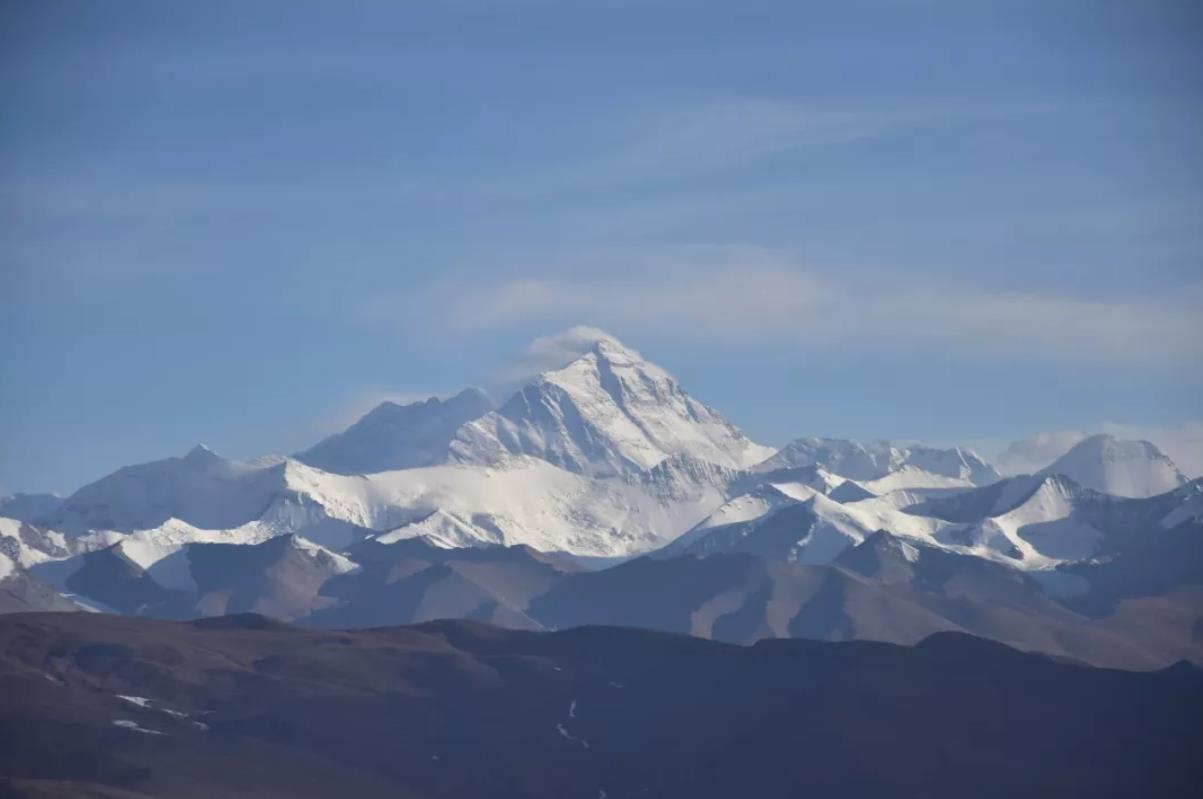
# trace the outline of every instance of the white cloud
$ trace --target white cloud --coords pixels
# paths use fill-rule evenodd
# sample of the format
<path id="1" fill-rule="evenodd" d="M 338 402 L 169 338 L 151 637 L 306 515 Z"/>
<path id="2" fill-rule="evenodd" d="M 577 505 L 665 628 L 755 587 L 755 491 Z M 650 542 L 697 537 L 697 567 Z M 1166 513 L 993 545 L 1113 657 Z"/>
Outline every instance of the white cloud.
<path id="1" fill-rule="evenodd" d="M 553 328 L 583 322 L 608 329 L 731 343 L 787 343 L 827 347 L 853 345 L 933 357 L 952 351 L 988 355 L 1017 355 L 1036 360 L 1070 360 L 1130 364 L 1186 365 L 1203 355 L 1203 285 L 1167 297 L 1085 297 L 1035 291 L 995 291 L 988 288 L 900 281 L 897 277 L 858 281 L 806 268 L 780 253 L 749 249 L 715 248 L 673 253 L 598 253 L 567 260 L 560 275 L 535 274 L 443 284 L 388 304 L 388 316 L 396 318 L 399 303 L 406 319 L 456 332 L 479 333 L 539 323 Z"/>
<path id="2" fill-rule="evenodd" d="M 525 177 L 522 191 L 553 190 L 630 182 L 644 183 L 718 170 L 727 170 L 802 148 L 877 137 L 898 128 L 902 121 L 894 114 L 884 114 L 879 110 L 844 110 L 769 99 L 730 98 L 624 114 L 617 142 L 607 150 L 588 154 L 563 168 Z"/>
<path id="3" fill-rule="evenodd" d="M 830 289 L 810 276 L 753 257 L 737 266 L 716 268 L 702 264 L 695 268 L 659 270 L 650 262 L 645 273 L 574 278 L 515 278 L 475 287 L 461 286 L 443 293 L 442 307 L 447 322 L 464 331 L 488 331 L 542 319 L 553 325 L 585 319 L 607 328 L 677 330 L 683 334 L 732 339 L 752 338 L 790 329 L 798 313 L 816 311 L 818 302 L 830 298 Z M 707 330 L 690 330 L 703 325 Z"/>
<path id="4" fill-rule="evenodd" d="M 1004 474 L 1024 474 L 1036 472 L 1053 462 L 1090 434 L 1084 430 L 1058 430 L 1041 432 L 1018 440 L 1012 441 L 992 456 L 992 460 Z M 983 449 L 992 449 L 988 443 Z"/>
<path id="5" fill-rule="evenodd" d="M 1203 476 L 1203 421 L 1190 421 L 1174 426 L 1143 426 L 1106 422 L 1088 429 L 1045 431 L 1014 441 L 986 440 L 967 443 L 992 461 L 1005 474 L 1032 473 L 1050 464 L 1084 438 L 1097 433 L 1106 433 L 1122 439 L 1145 440 L 1155 445 L 1169 456 L 1186 476 L 1193 478 Z"/>
<path id="6" fill-rule="evenodd" d="M 546 136 L 555 142 L 580 141 L 584 144 L 562 154 L 559 161 L 547 157 L 516 175 L 483 174 L 460 187 L 493 198 L 530 198 L 631 185 L 658 187 L 677 179 L 733 171 L 776 158 L 804 153 L 821 156 L 829 146 L 887 138 L 929 126 L 968 120 L 983 120 L 1070 112 L 1065 103 L 984 103 L 976 100 L 900 105 L 802 102 L 784 97 L 745 95 L 714 95 L 679 97 L 596 109 L 587 119 L 574 121 L 570 128 L 531 130 L 531 136 Z"/>
<path id="7" fill-rule="evenodd" d="M 496 372 L 488 382 L 490 391 L 496 399 L 503 399 L 524 383 L 541 372 L 561 368 L 584 354 L 597 342 L 610 336 L 604 331 L 590 326 L 577 326 L 557 334 L 535 339 L 522 354 Z"/>

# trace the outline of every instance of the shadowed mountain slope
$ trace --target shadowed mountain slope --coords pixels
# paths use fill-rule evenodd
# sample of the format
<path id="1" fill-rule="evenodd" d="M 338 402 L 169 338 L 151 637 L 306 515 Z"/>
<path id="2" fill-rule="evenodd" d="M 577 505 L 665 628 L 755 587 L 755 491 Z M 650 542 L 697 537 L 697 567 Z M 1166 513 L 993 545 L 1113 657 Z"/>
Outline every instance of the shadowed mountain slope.
<path id="1" fill-rule="evenodd" d="M 506 631 L 465 621 L 355 632 L 307 631 L 248 615 L 183 623 L 105 616 L 18 614 L 0 618 L 0 676 L 7 688 L 0 700 L 0 768 L 8 795 L 89 795 L 109 796 L 386 797 L 757 797 L 922 795 L 927 797 L 1124 796 L 1194 797 L 1203 777 L 1198 722 L 1203 710 L 1203 674 L 1189 665 L 1143 674 L 1071 666 L 959 634 L 939 634 L 910 649 L 886 644 L 768 641 L 747 648 L 658 633 L 597 626 L 550 634 Z"/>
<path id="2" fill-rule="evenodd" d="M 445 400 L 434 397 L 405 405 L 392 402 L 381 403 L 346 430 L 328 437 L 296 456 L 298 460 L 328 472 L 343 474 L 359 474 L 435 465 L 446 460 L 450 444 L 460 426 L 493 410 L 493 403 L 483 391 L 471 387 Z"/>

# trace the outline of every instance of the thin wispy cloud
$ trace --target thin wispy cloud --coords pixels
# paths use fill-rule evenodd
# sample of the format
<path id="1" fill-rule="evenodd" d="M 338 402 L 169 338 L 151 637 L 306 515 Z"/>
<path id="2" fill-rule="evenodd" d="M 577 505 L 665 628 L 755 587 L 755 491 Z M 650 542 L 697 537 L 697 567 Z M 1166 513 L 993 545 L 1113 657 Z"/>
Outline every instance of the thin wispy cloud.
<path id="1" fill-rule="evenodd" d="M 777 195 L 766 197 L 763 185 L 750 194 L 725 185 L 716 197 L 702 197 L 679 182 L 742 175 L 747 169 L 787 156 L 806 156 L 821 164 L 833 147 L 912 134 L 927 127 L 1074 112 L 1070 104 L 997 102 L 990 104 L 961 99 L 896 106 L 809 102 L 768 96 L 715 95 L 613 105 L 557 123 L 518 118 L 511 135 L 518 145 L 496 145 L 502 160 L 478 171 L 427 173 L 418 166 L 423 152 L 379 153 L 359 169 L 344 163 L 339 170 L 297 170 L 286 179 L 247 181 L 205 174 L 183 178 L 133 173 L 45 173 L 0 181 L 0 204 L 23 216 L 60 220 L 151 221 L 218 216 L 286 220 L 310 215 L 320 218 L 345 206 L 348 195 L 363 205 L 363 214 L 374 208 L 391 208 L 400 215 L 432 203 L 504 216 L 513 212 L 506 204 L 554 200 L 567 204 L 544 212 L 558 216 L 577 204 L 588 214 L 596 193 L 609 190 L 656 190 L 651 198 L 627 197 L 621 206 L 608 208 L 598 223 L 609 229 L 625 223 L 635 207 L 643 219 L 708 202 L 721 206 L 760 195 L 764 205 L 780 204 L 788 184 L 776 188 Z"/>
<path id="2" fill-rule="evenodd" d="M 597 185 L 664 180 L 723 169 L 737 169 L 751 162 L 798 149 L 875 137 L 894 127 L 897 121 L 874 112 L 843 110 L 799 103 L 745 98 L 730 98 L 649 110 L 626 112 L 615 142 L 592 153 L 582 153 L 576 163 L 523 180 L 527 190 L 534 192 Z"/>
<path id="3" fill-rule="evenodd" d="M 1091 297 L 1032 291 L 998 291 L 983 287 L 844 276 L 801 266 L 782 256 L 760 251 L 736 251 L 687 264 L 656 256 L 620 270 L 616 264 L 566 274 L 441 283 L 399 301 L 406 309 L 405 318 L 470 335 L 542 322 L 555 327 L 584 322 L 606 328 L 731 344 L 794 343 L 799 347 L 852 345 L 887 350 L 910 346 L 914 355 L 971 352 L 983 357 L 1020 355 L 1040 361 L 1078 359 L 1094 363 L 1163 364 L 1203 355 L 1203 322 L 1196 311 L 1203 301 L 1203 285 L 1166 297 Z M 437 319 L 423 311 L 437 307 Z"/>
<path id="4" fill-rule="evenodd" d="M 607 333 L 601 329 L 587 326 L 575 326 L 560 333 L 537 338 L 519 355 L 499 369 L 487 379 L 489 389 L 498 397 L 504 397 L 523 382 L 542 372 L 559 368 L 568 364 L 585 353 L 595 344 L 606 337 Z"/>
<path id="5" fill-rule="evenodd" d="M 540 159 L 538 164 L 513 176 L 483 175 L 458 185 L 456 189 L 492 198 L 530 199 L 636 185 L 653 186 L 679 180 L 741 172 L 753 165 L 784 156 L 805 154 L 820 158 L 833 147 L 902 135 L 930 126 L 1055 113 L 1071 113 L 1065 104 L 1004 102 L 989 104 L 965 100 L 895 106 L 819 103 L 771 97 L 745 96 L 715 96 L 597 110 L 586 126 L 577 121 L 575 127 L 595 131 L 587 140 L 588 146 L 566 152 L 558 158 Z M 555 131 L 531 131 L 534 137 L 552 140 L 558 135 Z M 573 138 L 570 131 L 563 131 L 565 138 Z"/>
<path id="6" fill-rule="evenodd" d="M 1090 435 L 1105 433 L 1121 439 L 1148 441 L 1166 453 L 1185 475 L 1192 478 L 1203 476 L 1203 421 L 1188 421 L 1180 424 L 1157 426 L 1107 422 L 1083 428 L 1043 431 L 1017 440 L 987 439 L 958 443 L 969 446 L 987 457 L 1005 474 L 1023 474 L 1038 471 L 1068 452 L 1072 447 Z"/>

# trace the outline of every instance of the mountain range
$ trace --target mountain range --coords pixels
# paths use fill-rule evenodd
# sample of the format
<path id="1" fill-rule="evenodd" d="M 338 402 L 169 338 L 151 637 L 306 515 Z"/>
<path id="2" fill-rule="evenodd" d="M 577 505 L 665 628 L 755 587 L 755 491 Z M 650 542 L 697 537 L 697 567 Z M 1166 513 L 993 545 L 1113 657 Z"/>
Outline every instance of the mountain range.
<path id="1" fill-rule="evenodd" d="M 740 643 L 775 637 L 880 640 L 912 644 L 938 631 L 968 632 L 1025 648 L 1097 664 L 1153 669 L 1181 659 L 1203 661 L 1203 481 L 1190 481 L 1153 444 L 1095 435 L 1034 475 L 1006 476 L 970 449 L 805 437 L 776 449 L 755 443 L 714 409 L 692 398 L 669 373 L 610 336 L 599 336 L 573 358 L 535 375 L 497 403 L 479 389 L 405 405 L 385 402 L 347 429 L 293 455 L 231 461 L 200 445 L 178 457 L 125 467 L 67 496 L 20 495 L 0 500 L 0 610 L 94 609 L 175 619 L 253 612 L 315 627 L 359 627 L 456 617 L 538 631 L 601 623 L 647 627 Z"/>

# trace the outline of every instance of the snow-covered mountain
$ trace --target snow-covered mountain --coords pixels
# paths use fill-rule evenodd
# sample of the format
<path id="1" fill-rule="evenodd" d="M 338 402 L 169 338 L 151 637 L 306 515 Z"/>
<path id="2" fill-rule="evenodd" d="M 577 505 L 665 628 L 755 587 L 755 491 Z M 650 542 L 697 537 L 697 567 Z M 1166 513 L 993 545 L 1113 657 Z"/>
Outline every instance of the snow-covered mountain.
<path id="1" fill-rule="evenodd" d="M 127 532 L 156 527 L 174 517 L 205 529 L 232 528 L 261 517 L 276 496 L 285 488 L 287 464 L 283 458 L 268 458 L 247 462 L 227 460 L 201 444 L 184 455 L 126 467 L 80 489 L 68 497 L 51 513 L 38 519 L 41 524 L 72 535 L 80 535 L 96 530 Z"/>
<path id="2" fill-rule="evenodd" d="M 452 456 L 462 463 L 496 464 L 513 455 L 531 455 L 573 472 L 600 477 L 636 474 L 650 469 L 672 455 L 686 455 L 732 469 L 746 468 L 774 454 L 772 449 L 752 442 L 720 414 L 689 396 L 670 374 L 611 337 L 604 337 L 567 366 L 538 375 L 495 411 L 462 426 L 451 446 Z"/>
<path id="3" fill-rule="evenodd" d="M 806 599 L 785 627 L 765 591 L 783 591 L 800 600 L 816 580 L 832 591 L 854 591 L 840 606 L 858 630 L 881 630 L 924 615 L 916 630 L 939 628 L 960 612 L 945 603 L 971 595 L 977 613 L 994 618 L 994 604 L 1013 590 L 1026 602 L 1022 624 L 1074 624 L 1067 601 L 1093 613 L 1110 613 L 1119 601 L 1178 589 L 1203 574 L 1196 539 L 1203 515 L 1203 486 L 1184 482 L 1171 462 L 1147 443 L 1087 440 L 1044 473 L 1004 479 L 971 450 L 825 438 L 800 438 L 777 452 L 754 443 L 716 411 L 691 398 L 667 372 L 607 335 L 558 355 L 497 408 L 477 390 L 409 405 L 383 404 L 343 431 L 294 456 L 232 461 L 200 445 L 184 455 L 123 468 L 65 497 L 16 497 L 3 502 L 19 519 L 0 519 L 0 606 L 70 609 L 80 605 L 170 617 L 252 610 L 320 623 L 396 622 L 459 613 L 516 626 L 539 626 L 563 611 L 553 603 L 535 614 L 534 598 L 568 573 L 654 552 L 656 562 L 680 560 L 681 587 L 722 564 L 748 564 L 754 582 L 723 588 L 694 608 L 705 620 L 739 593 L 750 618 L 773 620 L 765 630 L 830 631 L 822 595 Z M 1010 640 L 1008 621 L 971 628 Z M 898 599 L 896 589 L 923 593 L 891 609 L 872 609 Z M 606 577 L 608 601 L 616 601 L 614 578 Z M 662 608 L 650 607 L 640 617 L 663 618 Z"/>
<path id="4" fill-rule="evenodd" d="M 1120 440 L 1104 433 L 1087 438 L 1075 445 L 1064 455 L 1042 470 L 1041 474 L 1064 474 L 1080 485 L 1110 495 L 1128 497 L 1149 497 L 1164 493 L 1186 483 L 1187 479 L 1164 453 L 1154 445 L 1146 441 Z"/>
<path id="5" fill-rule="evenodd" d="M 18 519 L 0 517 L 0 613 L 53 610 L 58 611 L 80 610 L 81 606 L 30 573 L 30 569 L 40 564 L 51 563 L 71 555 L 68 539 L 57 533 L 39 528 Z"/>
<path id="6" fill-rule="evenodd" d="M 343 474 L 361 474 L 435 465 L 446 461 L 450 444 L 461 426 L 493 410 L 493 403 L 482 390 L 469 388 L 445 400 L 434 397 L 405 405 L 389 402 L 380 404 L 345 431 L 333 435 L 295 456 L 297 460 L 328 472 Z"/>
<path id="7" fill-rule="evenodd" d="M 1041 571 L 1110 554 L 1134 536 L 1157 535 L 1203 511 L 1203 503 L 1186 487 L 1165 496 L 1142 500 L 1125 500 L 1084 488 L 1061 474 L 1013 477 L 983 488 L 946 492 L 901 491 L 842 503 L 819 490 L 793 485 L 770 484 L 730 500 L 667 547 L 663 554 L 741 552 L 812 564 L 828 563 L 878 531 L 954 553 L 995 561 L 1023 571 Z"/>
<path id="8" fill-rule="evenodd" d="M 0 517 L 0 551 L 4 552 L 18 565 L 26 568 L 34 564 L 67 557 L 72 553 L 71 542 L 67 537 L 57 532 L 38 527 L 18 519 Z"/>
<path id="9" fill-rule="evenodd" d="M 961 453 L 864 447 L 854 442 L 829 442 L 826 448 L 882 458 L 872 471 L 845 468 L 851 457 L 826 458 L 844 470 L 878 477 L 862 485 L 794 457 L 767 471 L 768 448 L 756 445 L 716 412 L 688 396 L 670 375 L 611 337 L 603 337 L 567 364 L 535 376 L 499 409 L 452 428 L 463 417 L 478 416 L 488 401 L 477 391 L 406 406 L 383 404 L 343 433 L 327 439 L 295 459 L 275 456 L 249 461 L 229 460 L 200 445 L 185 455 L 123 468 L 64 499 L 38 522 L 70 536 L 72 555 L 107 546 L 130 534 L 153 552 L 194 543 L 258 544 L 277 534 L 296 534 L 337 550 L 371 535 L 390 541 L 419 537 L 443 547 L 517 545 L 598 558 L 627 557 L 660 548 L 704 520 L 727 501 L 746 491 L 806 498 L 816 491 L 835 503 L 863 499 L 903 486 L 938 489 L 965 485 L 968 458 Z M 430 465 L 353 474 L 334 473 L 311 465 L 315 460 L 342 471 L 365 465 L 435 461 Z M 926 458 L 923 469 L 908 462 L 915 452 Z"/>
<path id="10" fill-rule="evenodd" d="M 74 493 L 44 523 L 67 533 L 85 550 L 112 543 L 122 535 L 155 536 L 178 545 L 191 541 L 257 543 L 277 534 L 296 533 L 337 549 L 377 532 L 397 538 L 428 536 L 446 546 L 506 545 L 525 544 L 543 550 L 602 557 L 631 555 L 659 547 L 690 526 L 723 501 L 726 469 L 679 455 L 666 460 L 654 470 L 638 476 L 606 480 L 575 473 L 530 456 L 512 456 L 497 466 L 450 464 L 361 475 L 333 475 L 286 457 L 234 462 L 200 446 L 184 456 L 128 467 Z"/>
<path id="11" fill-rule="evenodd" d="M 495 412 L 479 390 L 408 405 L 382 404 L 346 431 L 328 438 L 294 458 L 274 456 L 248 461 L 229 460 L 200 445 L 182 456 L 126 467 L 62 499 L 46 500 L 36 528 L 68 535 L 59 558 L 104 547 L 132 534 L 164 547 L 197 542 L 254 544 L 290 532 L 337 550 L 373 535 L 389 542 L 418 537 L 444 547 L 517 545 L 598 558 L 629 557 L 674 543 L 674 551 L 715 551 L 749 545 L 768 524 L 776 537 L 795 535 L 783 552 L 804 562 L 825 562 L 880 528 L 996 559 L 1025 555 L 1024 568 L 1037 568 L 1090 551 L 1091 534 L 1061 523 L 1057 540 L 1035 545 L 993 513 L 979 513 L 977 531 L 963 530 L 964 522 L 914 512 L 914 508 L 997 479 L 992 467 L 970 451 L 821 438 L 799 438 L 776 453 L 752 442 L 718 413 L 690 397 L 667 372 L 610 336 L 601 335 L 563 361 L 530 379 Z M 1135 463 L 1159 468 L 1181 482 L 1169 460 L 1111 440 L 1105 446 L 1077 448 L 1069 470 L 1112 488 L 1153 487 L 1155 479 L 1136 480 Z M 788 533 L 777 513 L 798 504 L 806 509 L 788 511 L 792 530 L 805 513 L 814 517 L 802 532 Z M 1045 512 L 1033 524 L 1055 521 Z M 943 530 L 958 523 L 956 536 Z"/>
<path id="12" fill-rule="evenodd" d="M 640 480 L 603 480 L 571 472 L 530 456 L 519 456 L 494 467 L 457 464 L 349 478 L 358 482 L 339 485 L 338 493 L 350 507 L 362 507 L 371 511 L 360 516 L 370 528 L 386 531 L 392 539 L 427 536 L 449 546 L 524 544 L 543 551 L 558 551 L 597 557 L 629 556 L 661 546 L 704 516 L 723 496 L 715 487 L 695 482 L 669 495 L 651 489 Z"/>
<path id="13" fill-rule="evenodd" d="M 849 439 L 805 437 L 790 442 L 770 457 L 755 466 L 754 471 L 769 472 L 781 469 L 818 466 L 832 473 L 854 480 L 871 480 L 879 478 L 902 465 L 902 453 L 883 440 L 864 443 Z"/>
<path id="14" fill-rule="evenodd" d="M 979 455 L 971 450 L 959 447 L 947 448 L 936 448 L 917 445 L 912 445 L 905 448 L 904 463 L 908 466 L 914 467 L 936 475 L 967 481 L 974 485 L 980 486 L 992 483 L 1002 478 L 999 471 Z"/>
<path id="15" fill-rule="evenodd" d="M 687 553 L 706 555 L 722 552 L 741 552 L 812 565 L 830 563 L 844 550 L 861 542 L 877 530 L 886 529 L 897 535 L 935 543 L 938 533 L 947 525 L 941 520 L 909 515 L 896 508 L 888 498 L 875 497 L 843 503 L 820 492 L 797 485 L 787 486 L 772 484 L 749 494 L 733 498 L 671 544 L 663 553 L 667 555 Z"/>
<path id="16" fill-rule="evenodd" d="M 13 558 L 0 547 L 0 613 L 9 613 L 47 611 L 78 611 L 84 608 L 50 586 L 35 578 Z"/>
<path id="17" fill-rule="evenodd" d="M 848 439 L 807 437 L 792 441 L 772 456 L 754 467 L 755 472 L 768 472 L 788 468 L 818 466 L 835 475 L 862 482 L 891 480 L 879 487 L 884 491 L 905 488 L 986 485 L 1001 478 L 997 470 L 974 452 L 959 448 L 941 449 L 921 446 L 899 447 L 885 441 L 862 442 Z"/>

